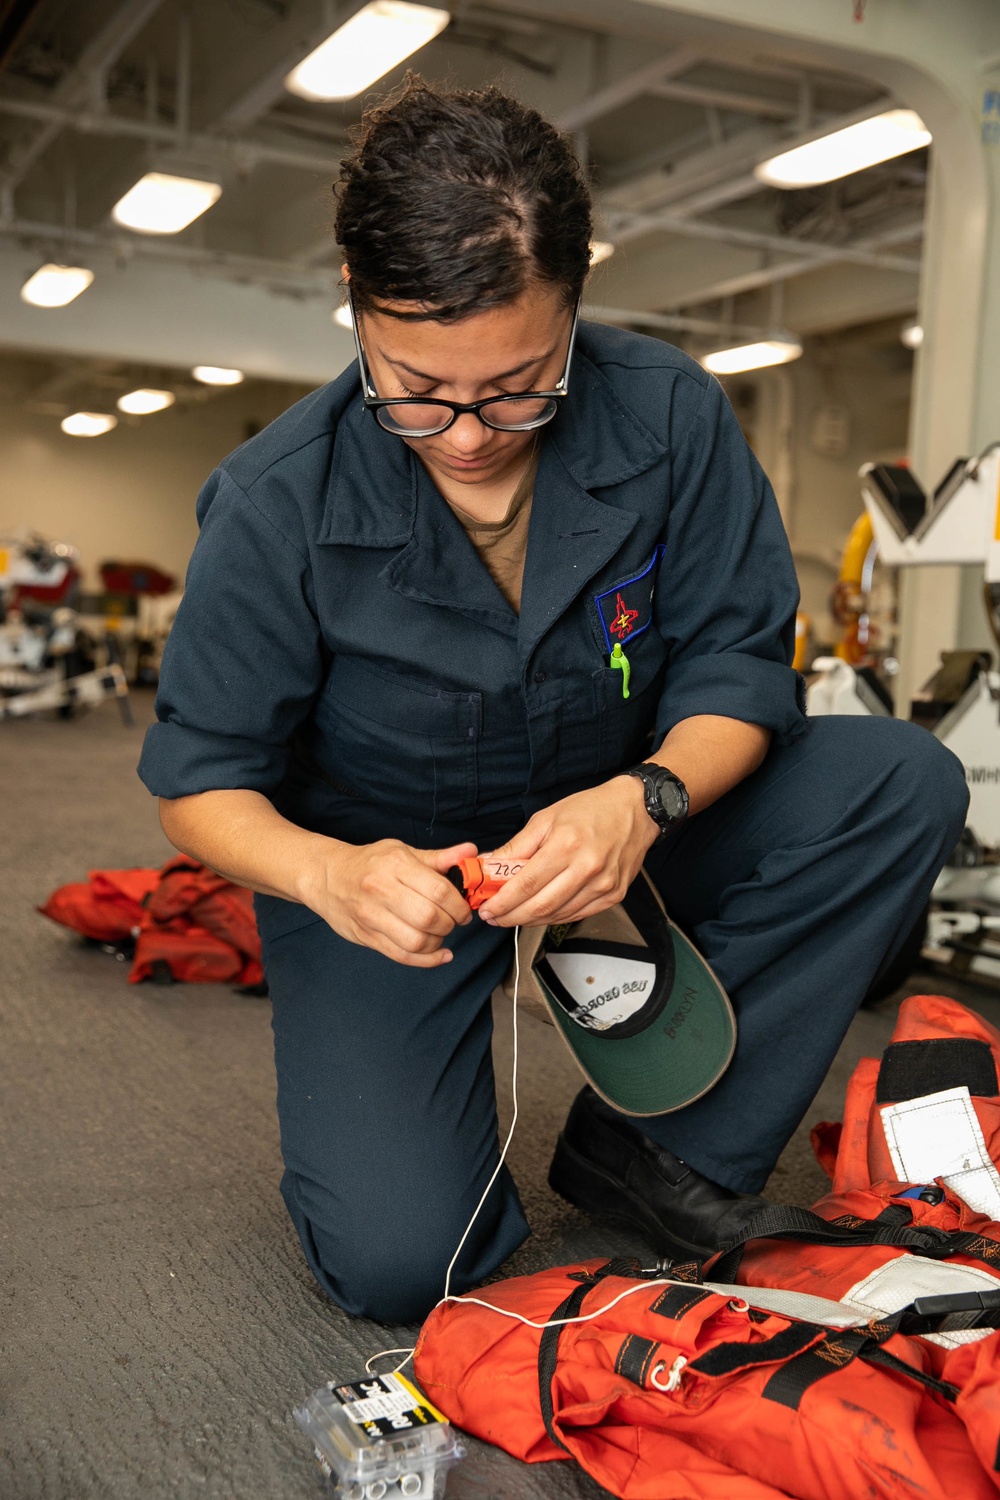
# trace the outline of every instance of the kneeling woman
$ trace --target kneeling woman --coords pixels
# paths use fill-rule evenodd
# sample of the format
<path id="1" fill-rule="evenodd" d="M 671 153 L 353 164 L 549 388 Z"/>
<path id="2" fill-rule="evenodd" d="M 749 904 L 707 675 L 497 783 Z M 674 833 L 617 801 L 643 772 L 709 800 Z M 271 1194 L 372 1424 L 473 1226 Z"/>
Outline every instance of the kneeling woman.
<path id="1" fill-rule="evenodd" d="M 577 321 L 589 265 L 590 195 L 569 147 L 537 113 L 496 91 L 439 93 L 416 81 L 368 115 L 337 185 L 337 231 L 357 332 L 357 363 L 227 458 L 199 498 L 200 531 L 140 768 L 173 843 L 256 892 L 272 999 L 286 1202 L 317 1280 L 344 1309 L 391 1321 L 418 1318 L 441 1296 L 446 1266 L 498 1159 L 489 997 L 511 963 L 514 927 L 572 922 L 616 904 L 645 861 L 671 915 L 692 935 L 733 998 L 740 1033 L 733 1064 L 705 1098 L 673 1113 L 631 1122 L 584 1089 L 557 1144 L 552 1183 L 582 1209 L 628 1220 L 663 1254 L 707 1253 L 739 1228 L 819 1084 L 870 981 L 908 931 L 962 825 L 967 794 L 960 764 L 924 731 L 891 720 L 821 719 L 807 729 L 790 660 L 797 585 L 775 500 L 716 381 L 666 342 Z M 468 1288 L 504 1261 L 529 1232 L 515 1187 L 502 1172 L 465 1246 L 451 1285 Z M 444 873 L 458 858 L 502 847 L 525 866 L 475 917 Z M 616 645 L 631 667 L 624 691 Z"/>

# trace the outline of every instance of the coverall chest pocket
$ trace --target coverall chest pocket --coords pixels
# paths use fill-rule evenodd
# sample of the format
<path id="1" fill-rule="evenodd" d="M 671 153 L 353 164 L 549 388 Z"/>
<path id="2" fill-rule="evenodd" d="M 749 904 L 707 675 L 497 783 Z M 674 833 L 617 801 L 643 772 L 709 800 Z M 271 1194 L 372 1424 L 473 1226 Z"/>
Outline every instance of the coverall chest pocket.
<path id="1" fill-rule="evenodd" d="M 432 823 L 436 820 L 460 821 L 473 815 L 478 794 L 477 758 L 482 716 L 481 694 L 451 692 L 419 680 L 404 671 L 392 671 L 357 657 L 338 657 L 333 662 L 318 711 L 326 767 L 356 793 Z"/>

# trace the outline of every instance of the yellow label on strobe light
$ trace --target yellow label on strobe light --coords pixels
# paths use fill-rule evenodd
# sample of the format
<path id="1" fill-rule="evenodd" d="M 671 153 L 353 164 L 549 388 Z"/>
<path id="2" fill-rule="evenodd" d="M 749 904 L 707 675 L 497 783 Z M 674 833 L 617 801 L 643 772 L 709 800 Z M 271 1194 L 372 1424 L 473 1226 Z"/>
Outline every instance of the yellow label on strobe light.
<path id="1" fill-rule="evenodd" d="M 998 476 L 997 497 L 995 518 L 994 541 L 1000 541 L 1000 465 L 998 465 Z"/>
<path id="2" fill-rule="evenodd" d="M 448 1421 L 444 1414 L 431 1404 L 424 1394 L 404 1376 L 396 1372 L 395 1379 L 413 1395 L 415 1407 L 422 1407 L 432 1415 L 435 1420 L 443 1423 Z"/>

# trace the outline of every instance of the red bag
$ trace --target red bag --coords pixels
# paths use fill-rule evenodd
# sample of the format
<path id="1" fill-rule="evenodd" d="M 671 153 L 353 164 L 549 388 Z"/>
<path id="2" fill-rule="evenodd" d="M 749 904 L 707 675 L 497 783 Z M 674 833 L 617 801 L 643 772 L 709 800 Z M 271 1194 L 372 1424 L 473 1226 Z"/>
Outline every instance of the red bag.
<path id="1" fill-rule="evenodd" d="M 242 957 L 230 944 L 192 923 L 181 920 L 164 924 L 150 924 L 140 932 L 129 979 L 132 984 L 156 977 L 156 963 L 165 963 L 174 981 L 197 983 L 209 982 L 234 983 L 241 981 L 245 967 Z"/>
<path id="2" fill-rule="evenodd" d="M 39 910 L 54 920 L 98 941 L 118 942 L 138 933 L 130 981 L 136 983 L 158 976 L 165 970 L 175 981 L 236 983 L 254 987 L 264 982 L 260 940 L 254 916 L 252 894 L 183 854 L 166 863 L 160 870 L 91 871 L 88 883 L 60 887 Z"/>
<path id="3" fill-rule="evenodd" d="M 893 1332 L 889 1323 L 834 1330 L 754 1308 L 705 1287 L 677 1283 L 651 1286 L 636 1264 L 589 1262 L 490 1285 L 476 1299 L 462 1297 L 434 1309 L 422 1330 L 413 1362 L 420 1387 L 457 1425 L 529 1462 L 576 1458 L 593 1479 L 624 1500 L 772 1500 L 787 1494 L 806 1500 L 996 1500 L 996 1487 L 977 1456 L 946 1388 L 933 1381 L 924 1342 Z M 501 1315 L 504 1308 L 538 1324 L 604 1309 L 596 1319 L 539 1329 Z"/>
<path id="4" fill-rule="evenodd" d="M 143 869 L 90 872 L 88 882 L 66 885 L 56 890 L 38 910 L 51 919 L 97 941 L 118 942 L 128 938 L 143 920 L 143 902 L 159 879 L 159 871 Z"/>

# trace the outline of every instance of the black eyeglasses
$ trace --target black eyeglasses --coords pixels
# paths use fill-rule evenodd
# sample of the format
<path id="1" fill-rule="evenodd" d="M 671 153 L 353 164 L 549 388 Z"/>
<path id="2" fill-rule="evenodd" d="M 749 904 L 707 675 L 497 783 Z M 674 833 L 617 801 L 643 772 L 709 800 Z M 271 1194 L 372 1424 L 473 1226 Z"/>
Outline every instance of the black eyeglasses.
<path id="1" fill-rule="evenodd" d="M 348 287 L 348 301 L 364 395 L 364 404 L 385 430 L 405 437 L 424 437 L 445 432 L 464 413 L 474 414 L 488 427 L 501 431 L 527 431 L 543 426 L 554 417 L 560 404 L 568 394 L 568 377 L 580 314 L 580 301 L 575 308 L 566 359 L 562 374 L 552 390 L 506 394 L 467 404 L 426 397 L 381 398 L 373 388 L 367 367 L 351 293 Z"/>

